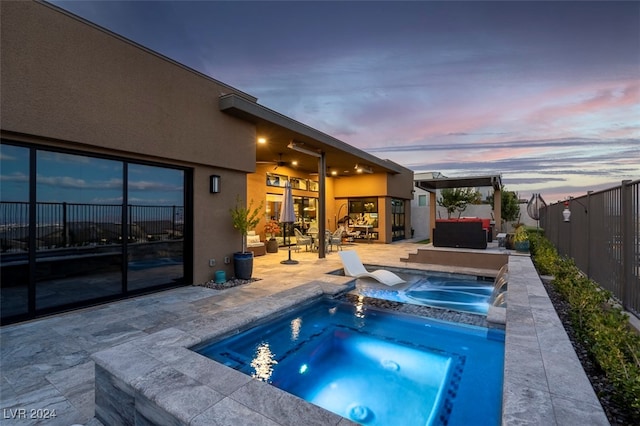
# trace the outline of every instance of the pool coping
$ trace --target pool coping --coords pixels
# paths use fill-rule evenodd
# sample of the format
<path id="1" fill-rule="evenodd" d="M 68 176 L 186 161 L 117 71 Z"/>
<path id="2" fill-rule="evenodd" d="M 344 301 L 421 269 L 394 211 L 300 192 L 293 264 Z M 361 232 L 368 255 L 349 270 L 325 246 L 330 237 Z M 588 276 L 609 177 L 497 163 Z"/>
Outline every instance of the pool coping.
<path id="1" fill-rule="evenodd" d="M 540 278 L 529 256 L 523 255 L 509 255 L 509 278 L 507 294 L 505 355 L 503 394 L 503 425 L 517 424 L 594 426 L 610 424 L 559 318 L 548 296 Z"/>
<path id="2" fill-rule="evenodd" d="M 352 289 L 355 284 L 347 279 L 336 282 L 335 277 L 330 283 L 321 279 L 261 298 L 259 303 L 251 302 L 169 328 L 96 353 L 92 357 L 95 362 L 95 415 L 104 424 L 156 423 L 182 425 L 230 424 L 241 418 L 252 424 L 265 425 L 299 425 L 301 418 L 308 425 L 351 425 L 356 423 L 205 357 L 188 349 L 208 340 L 234 334 L 251 324 L 326 295 L 334 296 Z M 505 354 L 502 411 L 502 424 L 591 425 L 605 425 L 609 423 L 529 257 L 510 255 L 509 260 L 509 286 L 507 296 Z"/>
<path id="3" fill-rule="evenodd" d="M 193 425 L 230 424 L 241 418 L 254 425 L 299 425 L 302 418 L 307 425 L 356 425 L 349 420 L 259 380 L 209 359 L 189 349 L 208 340 L 238 333 L 251 324 L 326 295 L 334 296 L 353 287 L 353 282 L 338 285 L 316 281 L 265 297 L 258 303 L 249 303 L 228 309 L 213 316 L 202 317 L 93 354 L 95 365 L 95 415 L 103 424 L 140 424 Z"/>

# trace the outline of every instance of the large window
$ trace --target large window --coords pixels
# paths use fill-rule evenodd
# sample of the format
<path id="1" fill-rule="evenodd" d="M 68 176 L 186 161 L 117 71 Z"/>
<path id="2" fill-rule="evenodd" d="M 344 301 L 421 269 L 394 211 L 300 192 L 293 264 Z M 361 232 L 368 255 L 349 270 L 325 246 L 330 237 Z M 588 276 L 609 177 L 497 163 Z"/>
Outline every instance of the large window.
<path id="1" fill-rule="evenodd" d="M 0 272 L 0 304 L 2 316 L 11 317 L 28 314 L 29 309 L 29 280 L 30 234 L 29 219 L 30 215 L 29 194 L 29 176 L 30 150 L 22 147 L 0 144 L 0 171 L 1 175 L 0 208 Z"/>
<path id="2" fill-rule="evenodd" d="M 122 291 L 122 224 L 123 162 L 36 149 L 36 277 L 36 311 L 117 294 Z"/>
<path id="3" fill-rule="evenodd" d="M 392 215 L 392 241 L 397 241 L 405 238 L 405 201 L 397 199 L 392 199 L 391 211 Z"/>
<path id="4" fill-rule="evenodd" d="M 294 196 L 294 212 L 296 216 L 296 222 L 291 226 L 297 228 L 303 232 L 307 230 L 312 223 L 317 221 L 317 209 L 318 199 L 316 198 Z M 266 207 L 267 219 L 272 220 L 279 221 L 283 195 L 279 194 L 266 194 Z M 293 230 L 289 228 L 288 232 L 293 232 Z"/>
<path id="5" fill-rule="evenodd" d="M 184 229 L 187 170 L 136 163 L 121 159 L 102 158 L 81 154 L 13 145 L 4 141 L 1 145 L 1 169 L 2 178 L 0 236 L 2 255 L 0 265 L 2 273 L 1 290 L 2 322 L 61 310 L 124 296 L 152 288 L 160 288 L 186 282 Z"/>
<path id="6" fill-rule="evenodd" d="M 378 239 L 378 202 L 377 198 L 359 198 L 355 199 L 349 199 L 348 206 L 348 213 L 350 220 L 350 226 L 359 231 L 362 238 L 373 239 Z"/>

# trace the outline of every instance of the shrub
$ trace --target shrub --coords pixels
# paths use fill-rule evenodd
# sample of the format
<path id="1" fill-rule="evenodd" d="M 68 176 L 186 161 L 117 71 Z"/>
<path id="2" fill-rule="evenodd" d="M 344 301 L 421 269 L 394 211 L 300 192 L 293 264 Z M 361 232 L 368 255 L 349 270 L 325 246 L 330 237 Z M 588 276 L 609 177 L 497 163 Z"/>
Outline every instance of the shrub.
<path id="1" fill-rule="evenodd" d="M 559 257 L 555 248 L 548 240 L 537 233 L 530 234 L 530 248 L 536 268 L 541 275 L 552 275 Z"/>
<path id="2" fill-rule="evenodd" d="M 537 235 L 531 235 L 531 250 L 534 263 L 540 275 L 554 275 L 552 283 L 556 289 L 569 304 L 571 321 L 578 337 L 615 388 L 616 392 L 613 398 L 621 405 L 629 408 L 631 418 L 636 424 L 640 424 L 640 337 L 629 325 L 627 315 L 613 303 L 611 293 L 602 289 L 593 281 L 585 277 L 571 259 L 561 258 L 551 243 L 544 237 Z"/>

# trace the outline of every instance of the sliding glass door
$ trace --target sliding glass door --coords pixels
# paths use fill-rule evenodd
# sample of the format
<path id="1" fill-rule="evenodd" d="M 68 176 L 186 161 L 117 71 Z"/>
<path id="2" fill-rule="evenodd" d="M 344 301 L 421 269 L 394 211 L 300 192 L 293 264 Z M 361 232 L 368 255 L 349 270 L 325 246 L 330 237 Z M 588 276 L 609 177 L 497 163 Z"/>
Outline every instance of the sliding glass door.
<path id="1" fill-rule="evenodd" d="M 29 317 L 90 304 L 152 289 L 178 285 L 185 282 L 187 271 L 185 259 L 185 207 L 190 171 L 160 165 L 142 164 L 118 158 L 106 158 L 74 152 L 60 152 L 40 147 L 12 144 L 3 140 L 1 146 L 1 170 L 2 176 L 0 238 L 2 254 L 0 264 L 2 276 L 0 287 L 3 323 L 21 317 Z"/>

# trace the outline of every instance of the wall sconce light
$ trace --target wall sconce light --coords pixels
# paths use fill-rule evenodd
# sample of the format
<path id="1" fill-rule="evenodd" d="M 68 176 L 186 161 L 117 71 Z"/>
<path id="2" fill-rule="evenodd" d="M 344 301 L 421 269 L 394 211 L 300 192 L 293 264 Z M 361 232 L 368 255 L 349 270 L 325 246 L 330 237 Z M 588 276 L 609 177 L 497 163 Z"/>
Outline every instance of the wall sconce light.
<path id="1" fill-rule="evenodd" d="M 562 212 L 564 222 L 570 222 L 571 211 L 569 209 L 569 203 L 570 202 L 566 201 L 564 203 L 564 209 Z"/>
<path id="2" fill-rule="evenodd" d="M 211 175 L 210 178 L 210 193 L 219 193 L 220 191 L 220 181 L 221 179 L 219 175 Z"/>

